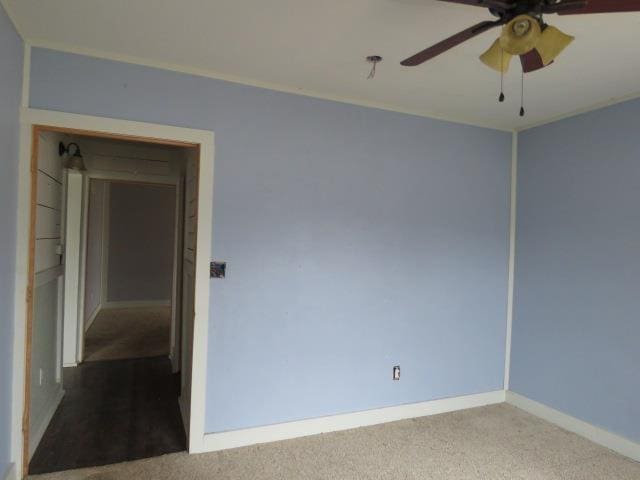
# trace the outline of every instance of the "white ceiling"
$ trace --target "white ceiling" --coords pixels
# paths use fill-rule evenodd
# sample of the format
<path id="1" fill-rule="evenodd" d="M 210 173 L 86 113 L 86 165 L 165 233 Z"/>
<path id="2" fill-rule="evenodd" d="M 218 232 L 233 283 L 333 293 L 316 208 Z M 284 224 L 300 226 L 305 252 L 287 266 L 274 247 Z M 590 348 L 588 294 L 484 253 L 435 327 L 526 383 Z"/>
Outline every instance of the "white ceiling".
<path id="1" fill-rule="evenodd" d="M 516 62 L 505 80 L 507 101 L 498 105 L 499 75 L 482 65 L 477 58 L 499 34 L 497 28 L 421 66 L 403 68 L 398 62 L 426 47 L 477 22 L 492 18 L 484 9 L 429 0 L 56 0 L 2 0 L 22 35 L 32 44 L 166 66 L 273 88 L 497 128 L 511 129 L 539 123 L 640 93 L 640 13 L 547 17 L 547 21 L 578 38 L 552 66 L 525 76 L 526 118 L 519 118 L 520 70 Z M 374 80 L 365 80 L 369 69 L 363 57 L 377 53 L 385 58 Z"/>

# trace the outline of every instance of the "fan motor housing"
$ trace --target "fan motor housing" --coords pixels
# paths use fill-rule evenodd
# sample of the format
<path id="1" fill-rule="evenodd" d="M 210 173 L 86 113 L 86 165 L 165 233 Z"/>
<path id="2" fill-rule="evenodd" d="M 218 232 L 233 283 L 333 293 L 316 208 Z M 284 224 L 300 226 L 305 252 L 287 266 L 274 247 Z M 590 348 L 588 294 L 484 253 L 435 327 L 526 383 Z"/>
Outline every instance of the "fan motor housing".
<path id="1" fill-rule="evenodd" d="M 517 1 L 514 9 L 509 10 L 510 16 L 517 16 L 523 14 L 533 13 L 534 14 L 539 12 L 540 7 L 546 4 L 551 5 L 558 2 L 551 0 L 552 1 L 538 0 L 530 0 L 528 1 Z"/>
<path id="2" fill-rule="evenodd" d="M 520 15 L 529 14 L 534 16 L 539 14 L 541 10 L 541 7 L 550 6 L 558 3 L 558 0 L 518 0 L 514 2 L 514 7 L 509 9 L 505 9 L 493 7 L 488 8 L 489 12 L 494 16 L 502 19 L 508 21 Z"/>
<path id="3" fill-rule="evenodd" d="M 505 51 L 512 55 L 522 55 L 532 50 L 536 45 L 541 35 L 541 25 L 537 19 L 528 15 L 519 15 L 504 26 L 500 38 L 500 45 Z"/>

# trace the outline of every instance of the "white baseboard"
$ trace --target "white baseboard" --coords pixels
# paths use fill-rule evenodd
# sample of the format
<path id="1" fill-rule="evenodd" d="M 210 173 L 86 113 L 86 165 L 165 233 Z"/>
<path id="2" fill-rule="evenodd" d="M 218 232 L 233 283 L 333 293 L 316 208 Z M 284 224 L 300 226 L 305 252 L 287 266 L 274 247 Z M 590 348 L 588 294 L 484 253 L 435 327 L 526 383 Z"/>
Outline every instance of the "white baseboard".
<path id="1" fill-rule="evenodd" d="M 406 419 L 426 416 L 505 402 L 505 394 L 503 390 L 491 392 L 383 408 L 277 424 L 225 432 L 205 434 L 201 451 L 190 453 L 197 453 L 215 451 L 312 435 L 373 425 Z"/>
<path id="2" fill-rule="evenodd" d="M 17 478 L 17 474 L 16 467 L 15 463 L 12 463 L 8 465 L 7 469 L 6 469 L 2 478 L 4 480 L 18 480 Z"/>
<path id="3" fill-rule="evenodd" d="M 60 387 L 55 393 L 50 400 L 45 414 L 39 424 L 29 436 L 29 459 L 31 459 L 41 440 L 64 395 L 64 390 Z"/>
<path id="4" fill-rule="evenodd" d="M 576 418 L 535 401 L 511 391 L 506 391 L 506 401 L 511 404 L 529 413 L 559 426 L 567 430 L 577 434 L 614 451 L 640 462 L 640 444 Z"/>
<path id="5" fill-rule="evenodd" d="M 171 307 L 171 300 L 169 299 L 167 300 L 158 300 L 124 301 L 108 301 L 101 307 L 105 309 L 128 308 L 142 308 L 165 307 Z"/>
<path id="6" fill-rule="evenodd" d="M 89 316 L 84 323 L 84 328 L 85 333 L 89 329 L 102 308 L 102 304 L 98 304 L 96 308 L 94 310 Z"/>

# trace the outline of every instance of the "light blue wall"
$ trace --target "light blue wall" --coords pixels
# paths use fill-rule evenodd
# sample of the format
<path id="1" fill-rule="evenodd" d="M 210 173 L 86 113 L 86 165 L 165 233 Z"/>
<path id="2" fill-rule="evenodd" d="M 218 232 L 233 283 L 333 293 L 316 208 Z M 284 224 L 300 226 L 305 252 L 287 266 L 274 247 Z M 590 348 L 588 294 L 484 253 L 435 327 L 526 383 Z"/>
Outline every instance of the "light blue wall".
<path id="1" fill-rule="evenodd" d="M 0 478 L 10 462 L 11 426 L 12 367 L 13 363 L 13 329 L 16 223 L 18 163 L 19 155 L 19 109 L 22 85 L 23 42 L 0 4 L 0 163 L 2 170 L 0 178 L 0 343 Z"/>
<path id="2" fill-rule="evenodd" d="M 499 389 L 503 387 L 511 134 L 288 94 L 140 66 L 36 49 L 32 56 L 31 99 L 32 107 L 214 130 L 216 135 L 213 247 L 214 258 L 228 262 L 227 279 L 212 281 L 207 394 L 206 431 L 213 432 Z M 391 381 L 392 366 L 402 366 L 402 381 Z"/>
<path id="3" fill-rule="evenodd" d="M 640 212 L 640 101 L 636 100 L 523 132 L 519 139 L 517 250 L 511 381 L 512 390 L 576 417 L 636 441 L 640 441 Z"/>

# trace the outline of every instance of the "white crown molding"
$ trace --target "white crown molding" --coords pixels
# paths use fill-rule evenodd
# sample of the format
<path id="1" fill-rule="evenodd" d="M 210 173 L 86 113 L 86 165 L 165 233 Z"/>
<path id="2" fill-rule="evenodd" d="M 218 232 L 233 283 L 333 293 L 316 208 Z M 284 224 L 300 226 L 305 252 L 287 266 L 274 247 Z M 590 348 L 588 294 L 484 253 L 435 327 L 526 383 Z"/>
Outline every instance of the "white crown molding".
<path id="1" fill-rule="evenodd" d="M 552 117 L 548 119 L 526 125 L 515 129 L 515 131 L 520 132 L 524 131 L 545 125 L 551 124 L 559 121 L 595 111 L 622 103 L 640 98 L 640 91 L 619 97 L 613 97 L 605 101 L 597 103 L 581 109 L 574 110 L 570 112 Z"/>
<path id="2" fill-rule="evenodd" d="M 225 74 L 209 69 L 205 69 L 165 62 L 158 62 L 144 59 L 140 57 L 69 45 L 36 38 L 29 38 L 28 42 L 32 47 L 53 50 L 68 53 L 133 64 L 225 81 L 280 92 L 304 96 L 380 110 L 384 110 L 442 121 L 508 132 L 515 131 L 511 128 L 506 128 L 488 123 L 481 123 L 467 121 L 463 119 L 439 115 L 426 110 L 415 110 L 398 108 L 388 104 L 368 101 L 359 99 L 328 94 L 300 87 L 295 87 L 267 82 L 249 78 Z"/>
<path id="3" fill-rule="evenodd" d="M 313 435 L 317 434 L 344 430 L 413 418 L 434 415 L 454 411 L 501 403 L 505 402 L 505 394 L 504 390 L 490 392 L 403 405 L 303 420 L 225 432 L 205 434 L 202 449 L 196 453 L 208 452 Z"/>
<path id="4" fill-rule="evenodd" d="M 560 427 L 577 434 L 605 447 L 637 461 L 640 461 L 640 444 L 576 418 L 535 401 L 511 391 L 506 391 L 506 401 L 510 404 Z"/>

